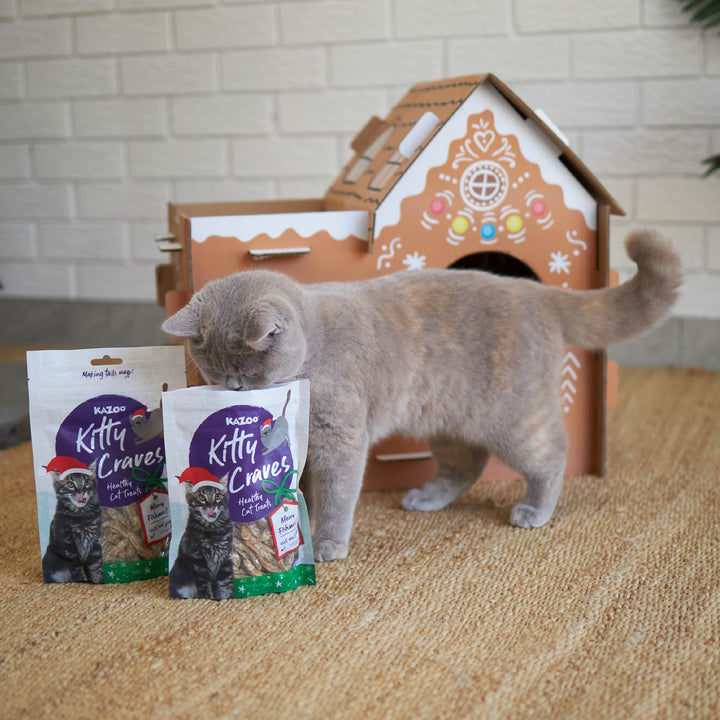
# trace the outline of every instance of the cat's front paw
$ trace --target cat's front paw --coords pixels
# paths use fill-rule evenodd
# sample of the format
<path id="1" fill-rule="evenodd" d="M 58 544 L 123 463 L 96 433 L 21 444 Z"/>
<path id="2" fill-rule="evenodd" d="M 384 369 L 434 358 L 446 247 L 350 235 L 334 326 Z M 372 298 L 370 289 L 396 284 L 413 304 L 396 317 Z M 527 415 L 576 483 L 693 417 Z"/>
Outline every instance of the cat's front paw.
<path id="1" fill-rule="evenodd" d="M 345 559 L 348 554 L 348 545 L 345 543 L 340 543 L 327 539 L 319 539 L 313 541 L 314 549 L 314 558 L 316 562 L 324 562 Z"/>
<path id="2" fill-rule="evenodd" d="M 552 510 L 548 512 L 548 510 L 538 509 L 529 505 L 520 503 L 514 506 L 511 513 L 510 521 L 513 526 L 529 529 L 541 527 L 547 523 L 552 515 Z"/>

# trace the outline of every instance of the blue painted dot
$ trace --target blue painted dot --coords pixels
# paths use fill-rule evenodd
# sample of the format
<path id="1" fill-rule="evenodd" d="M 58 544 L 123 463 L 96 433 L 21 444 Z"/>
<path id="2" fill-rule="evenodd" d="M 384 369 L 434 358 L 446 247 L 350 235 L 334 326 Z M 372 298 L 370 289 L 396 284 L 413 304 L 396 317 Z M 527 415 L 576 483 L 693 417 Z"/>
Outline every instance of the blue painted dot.
<path id="1" fill-rule="evenodd" d="M 490 224 L 491 223 L 487 223 L 482 225 L 481 230 L 481 236 L 485 239 L 492 239 L 495 235 L 496 231 L 494 225 Z"/>

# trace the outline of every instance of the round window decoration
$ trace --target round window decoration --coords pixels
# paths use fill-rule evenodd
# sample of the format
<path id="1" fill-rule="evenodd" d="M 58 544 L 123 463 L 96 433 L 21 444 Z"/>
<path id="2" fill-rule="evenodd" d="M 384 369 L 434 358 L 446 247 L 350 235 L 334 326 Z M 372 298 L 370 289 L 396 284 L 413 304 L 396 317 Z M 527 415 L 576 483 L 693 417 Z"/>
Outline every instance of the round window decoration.
<path id="1" fill-rule="evenodd" d="M 494 207 L 501 203 L 506 195 L 508 187 L 508 179 L 505 170 L 498 164 L 491 161 L 483 160 L 474 163 L 465 170 L 461 179 L 461 191 L 463 199 L 468 206 L 478 210 L 486 210 Z"/>

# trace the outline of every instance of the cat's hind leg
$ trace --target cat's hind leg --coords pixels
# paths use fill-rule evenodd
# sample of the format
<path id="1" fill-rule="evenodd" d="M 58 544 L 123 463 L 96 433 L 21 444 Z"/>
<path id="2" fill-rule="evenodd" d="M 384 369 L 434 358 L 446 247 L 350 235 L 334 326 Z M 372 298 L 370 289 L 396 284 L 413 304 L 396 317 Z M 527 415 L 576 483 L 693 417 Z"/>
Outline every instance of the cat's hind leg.
<path id="1" fill-rule="evenodd" d="M 527 529 L 540 527 L 546 524 L 552 516 L 562 491 L 568 444 L 562 421 L 558 420 L 517 446 L 515 456 L 503 458 L 508 464 L 523 475 L 527 484 L 526 494 L 520 502 L 512 508 L 510 520 L 512 525 Z"/>
<path id="2" fill-rule="evenodd" d="M 421 488 L 414 488 L 405 495 L 402 502 L 404 509 L 412 511 L 432 511 L 444 508 L 472 486 L 480 476 L 487 462 L 489 454 L 485 448 L 471 446 L 463 442 L 439 437 L 430 440 L 430 447 L 439 465 L 438 474 Z"/>

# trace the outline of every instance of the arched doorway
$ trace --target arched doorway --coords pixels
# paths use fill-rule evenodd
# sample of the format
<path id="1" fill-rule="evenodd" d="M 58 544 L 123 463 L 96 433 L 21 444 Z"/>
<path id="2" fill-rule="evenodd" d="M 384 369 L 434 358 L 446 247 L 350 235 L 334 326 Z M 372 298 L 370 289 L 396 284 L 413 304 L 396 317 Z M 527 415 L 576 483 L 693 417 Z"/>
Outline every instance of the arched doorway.
<path id="1" fill-rule="evenodd" d="M 538 276 L 531 267 L 521 260 L 509 254 L 495 251 L 488 251 L 475 253 L 461 257 L 450 265 L 448 269 L 478 270 L 492 273 L 497 275 L 530 279 L 540 282 Z"/>

